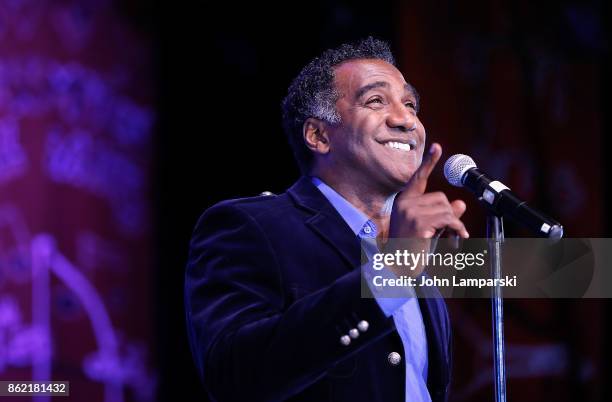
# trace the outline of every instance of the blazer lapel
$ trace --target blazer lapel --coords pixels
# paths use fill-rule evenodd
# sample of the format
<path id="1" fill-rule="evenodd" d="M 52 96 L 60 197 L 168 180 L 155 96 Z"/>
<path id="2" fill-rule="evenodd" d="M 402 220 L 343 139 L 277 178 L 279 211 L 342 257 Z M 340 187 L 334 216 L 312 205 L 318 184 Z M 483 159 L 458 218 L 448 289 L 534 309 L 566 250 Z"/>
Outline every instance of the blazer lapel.
<path id="1" fill-rule="evenodd" d="M 341 216 L 322 193 L 314 186 L 309 177 L 303 176 L 287 191 L 298 207 L 310 212 L 312 215 L 306 221 L 306 225 L 309 227 L 329 244 L 333 249 L 337 251 L 347 264 L 348 269 L 351 270 L 361 265 L 361 248 L 358 239 Z"/>

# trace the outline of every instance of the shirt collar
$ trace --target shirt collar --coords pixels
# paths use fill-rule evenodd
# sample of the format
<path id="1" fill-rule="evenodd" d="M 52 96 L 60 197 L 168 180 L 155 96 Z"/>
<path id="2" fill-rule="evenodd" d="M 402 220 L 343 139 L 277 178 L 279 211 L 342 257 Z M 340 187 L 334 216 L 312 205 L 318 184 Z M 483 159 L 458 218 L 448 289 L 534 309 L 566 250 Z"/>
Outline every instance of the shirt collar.
<path id="1" fill-rule="evenodd" d="M 341 216 L 351 229 L 356 236 L 363 237 L 376 237 L 378 233 L 375 223 L 368 218 L 364 213 L 359 210 L 333 189 L 318 178 L 318 177 L 311 177 L 312 182 L 317 188 L 328 200 Z"/>

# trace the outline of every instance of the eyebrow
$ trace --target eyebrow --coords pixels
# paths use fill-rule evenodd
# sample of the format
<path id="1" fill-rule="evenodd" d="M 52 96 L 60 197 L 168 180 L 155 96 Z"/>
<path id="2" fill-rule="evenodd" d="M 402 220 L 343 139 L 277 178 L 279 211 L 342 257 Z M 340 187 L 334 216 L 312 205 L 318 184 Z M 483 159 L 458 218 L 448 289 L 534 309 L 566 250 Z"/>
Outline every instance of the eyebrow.
<path id="1" fill-rule="evenodd" d="M 389 88 L 389 84 L 384 81 L 378 81 L 371 83 L 364 86 L 359 89 L 356 94 L 355 99 L 358 99 L 368 92 L 373 89 L 380 88 L 380 87 Z M 418 104 L 419 100 L 418 94 L 412 85 L 406 83 L 403 88 L 408 92 L 414 97 L 417 104 Z"/>
<path id="2" fill-rule="evenodd" d="M 388 82 L 382 81 L 377 81 L 372 83 L 371 83 L 364 86 L 359 89 L 356 94 L 355 98 L 358 99 L 360 98 L 366 93 L 373 89 L 383 87 L 388 88 L 389 86 Z"/>

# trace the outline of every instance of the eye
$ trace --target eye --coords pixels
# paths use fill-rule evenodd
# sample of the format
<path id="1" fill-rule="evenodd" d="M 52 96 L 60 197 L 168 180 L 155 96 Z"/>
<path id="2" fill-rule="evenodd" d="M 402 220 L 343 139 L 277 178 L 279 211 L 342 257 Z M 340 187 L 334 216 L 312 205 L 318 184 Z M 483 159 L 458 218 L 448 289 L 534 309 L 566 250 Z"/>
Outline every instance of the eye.
<path id="1" fill-rule="evenodd" d="M 416 110 L 416 104 L 414 102 L 410 101 L 405 103 L 405 106 L 410 108 L 414 110 Z"/>
<path id="2" fill-rule="evenodd" d="M 366 104 L 372 104 L 377 103 L 382 104 L 383 102 L 383 100 L 379 97 L 375 97 L 368 99 L 366 102 Z"/>

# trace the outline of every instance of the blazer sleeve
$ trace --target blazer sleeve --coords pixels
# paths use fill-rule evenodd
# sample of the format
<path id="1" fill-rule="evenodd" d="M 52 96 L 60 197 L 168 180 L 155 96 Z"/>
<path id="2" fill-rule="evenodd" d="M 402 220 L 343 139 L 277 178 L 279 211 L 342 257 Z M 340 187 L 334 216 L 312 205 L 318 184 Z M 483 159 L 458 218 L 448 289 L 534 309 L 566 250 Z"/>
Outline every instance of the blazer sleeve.
<path id="1" fill-rule="evenodd" d="M 255 219 L 237 205 L 225 203 L 211 208 L 198 221 L 191 242 L 185 282 L 185 303 L 191 348 L 202 380 L 209 394 L 218 401 L 268 401 L 285 399 L 299 392 L 323 376 L 335 364 L 357 352 L 394 329 L 393 319 L 385 316 L 374 299 L 361 298 L 361 275 L 358 267 L 327 286 L 302 298 L 290 305 L 285 305 L 281 283 L 281 270 L 268 240 Z M 339 324 L 350 322 L 355 326 L 361 320 L 369 321 L 369 328 L 347 346 L 340 344 Z"/>

